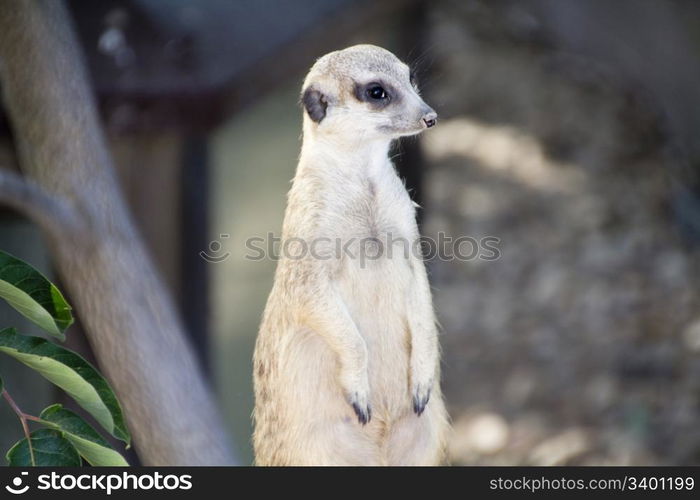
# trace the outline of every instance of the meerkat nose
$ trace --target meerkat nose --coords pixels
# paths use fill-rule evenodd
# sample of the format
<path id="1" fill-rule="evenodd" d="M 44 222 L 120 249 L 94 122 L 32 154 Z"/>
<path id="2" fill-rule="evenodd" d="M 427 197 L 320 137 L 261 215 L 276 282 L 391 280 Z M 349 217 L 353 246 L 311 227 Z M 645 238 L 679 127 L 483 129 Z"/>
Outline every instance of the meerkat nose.
<path id="1" fill-rule="evenodd" d="M 431 111 L 425 114 L 422 119 L 428 129 L 432 127 L 436 124 L 437 120 L 437 114 L 436 112 L 431 110 Z"/>

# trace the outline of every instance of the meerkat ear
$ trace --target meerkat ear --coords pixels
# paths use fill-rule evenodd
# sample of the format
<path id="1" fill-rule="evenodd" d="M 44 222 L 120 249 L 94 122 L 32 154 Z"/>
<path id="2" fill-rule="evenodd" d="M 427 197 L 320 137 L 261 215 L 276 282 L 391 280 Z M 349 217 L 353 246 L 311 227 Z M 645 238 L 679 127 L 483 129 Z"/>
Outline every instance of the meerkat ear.
<path id="1" fill-rule="evenodd" d="M 305 109 L 309 116 L 314 122 L 319 123 L 324 119 L 328 105 L 328 103 L 324 95 L 319 91 L 311 87 L 309 87 L 303 92 L 301 101 Z"/>

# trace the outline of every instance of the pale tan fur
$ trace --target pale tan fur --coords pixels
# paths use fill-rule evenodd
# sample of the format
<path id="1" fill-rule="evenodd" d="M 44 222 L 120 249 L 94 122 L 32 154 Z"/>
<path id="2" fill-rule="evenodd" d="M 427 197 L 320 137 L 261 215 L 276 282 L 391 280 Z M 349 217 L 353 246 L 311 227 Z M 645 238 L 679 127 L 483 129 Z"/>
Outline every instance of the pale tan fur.
<path id="1" fill-rule="evenodd" d="M 425 267 L 420 256 L 390 242 L 401 238 L 413 243 L 419 236 L 415 218 L 415 207 L 387 154 L 392 139 L 424 130 L 423 116 L 435 116 L 409 81 L 409 68 L 389 52 L 376 46 L 362 45 L 329 54 L 315 62 L 302 88 L 318 90 L 327 106 L 325 117 L 317 124 L 305 111 L 303 146 L 293 186 L 289 194 L 282 235 L 283 251 L 257 340 L 254 359 L 255 411 L 254 449 L 257 465 L 436 465 L 443 461 L 448 420 L 439 384 L 439 350 L 436 325 Z M 355 85 L 375 81 L 389 82 L 395 98 L 382 110 L 358 99 Z M 351 242 L 348 250 L 357 256 L 339 255 L 336 241 Z M 381 258 L 360 260 L 359 253 L 363 245 L 370 256 L 383 249 Z M 414 410 L 414 403 L 430 397 L 420 417 Z M 361 414 L 371 411 L 371 420 L 364 426 L 359 420 Z"/>

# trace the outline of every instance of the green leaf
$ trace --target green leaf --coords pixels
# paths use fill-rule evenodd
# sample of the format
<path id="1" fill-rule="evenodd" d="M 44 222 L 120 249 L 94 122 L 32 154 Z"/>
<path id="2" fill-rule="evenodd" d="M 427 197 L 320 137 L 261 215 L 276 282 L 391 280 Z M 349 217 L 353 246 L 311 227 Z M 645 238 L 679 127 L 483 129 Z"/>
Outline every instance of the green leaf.
<path id="1" fill-rule="evenodd" d="M 1 377 L 0 378 L 0 392 L 1 394 L 4 389 L 4 383 Z"/>
<path id="2" fill-rule="evenodd" d="M 35 464 L 32 460 L 29 444 L 26 437 L 15 444 L 6 455 L 9 466 L 81 466 L 82 462 L 78 453 L 74 446 L 58 431 L 50 429 L 40 429 L 30 433 L 31 445 L 34 452 Z"/>
<path id="3" fill-rule="evenodd" d="M 39 337 L 19 335 L 14 328 L 0 330 L 0 351 L 13 357 L 38 372 L 50 381 L 64 390 L 82 407 L 94 417 L 96 421 L 115 437 L 129 444 L 130 436 L 125 424 L 121 407 L 113 391 L 107 382 L 94 367 L 77 354 Z"/>
<path id="4" fill-rule="evenodd" d="M 54 429 L 62 432 L 64 437 L 71 442 L 81 456 L 89 463 L 94 466 L 129 466 L 126 460 L 91 426 L 81 417 L 73 412 L 64 408 L 59 403 L 45 408 L 40 415 L 43 424 Z"/>
<path id="5" fill-rule="evenodd" d="M 0 251 L 0 298 L 4 299 L 14 308 L 23 315 L 46 331 L 64 341 L 64 332 L 74 321 L 71 311 L 71 307 L 66 301 L 58 289 L 39 272 L 27 263 L 5 252 Z"/>

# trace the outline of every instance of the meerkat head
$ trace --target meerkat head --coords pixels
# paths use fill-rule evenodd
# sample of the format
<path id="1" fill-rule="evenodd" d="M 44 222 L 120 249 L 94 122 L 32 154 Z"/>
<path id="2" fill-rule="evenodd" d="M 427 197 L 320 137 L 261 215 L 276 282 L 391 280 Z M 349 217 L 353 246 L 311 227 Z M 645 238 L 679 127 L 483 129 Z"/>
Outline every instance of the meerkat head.
<path id="1" fill-rule="evenodd" d="M 322 56 L 312 67 L 304 82 L 301 99 L 305 112 L 305 123 L 319 133 L 345 136 L 352 135 L 362 138 L 368 138 L 372 135 L 391 139 L 416 134 L 436 124 L 437 113 L 423 101 L 408 66 L 387 50 L 371 45 L 357 45 Z"/>

